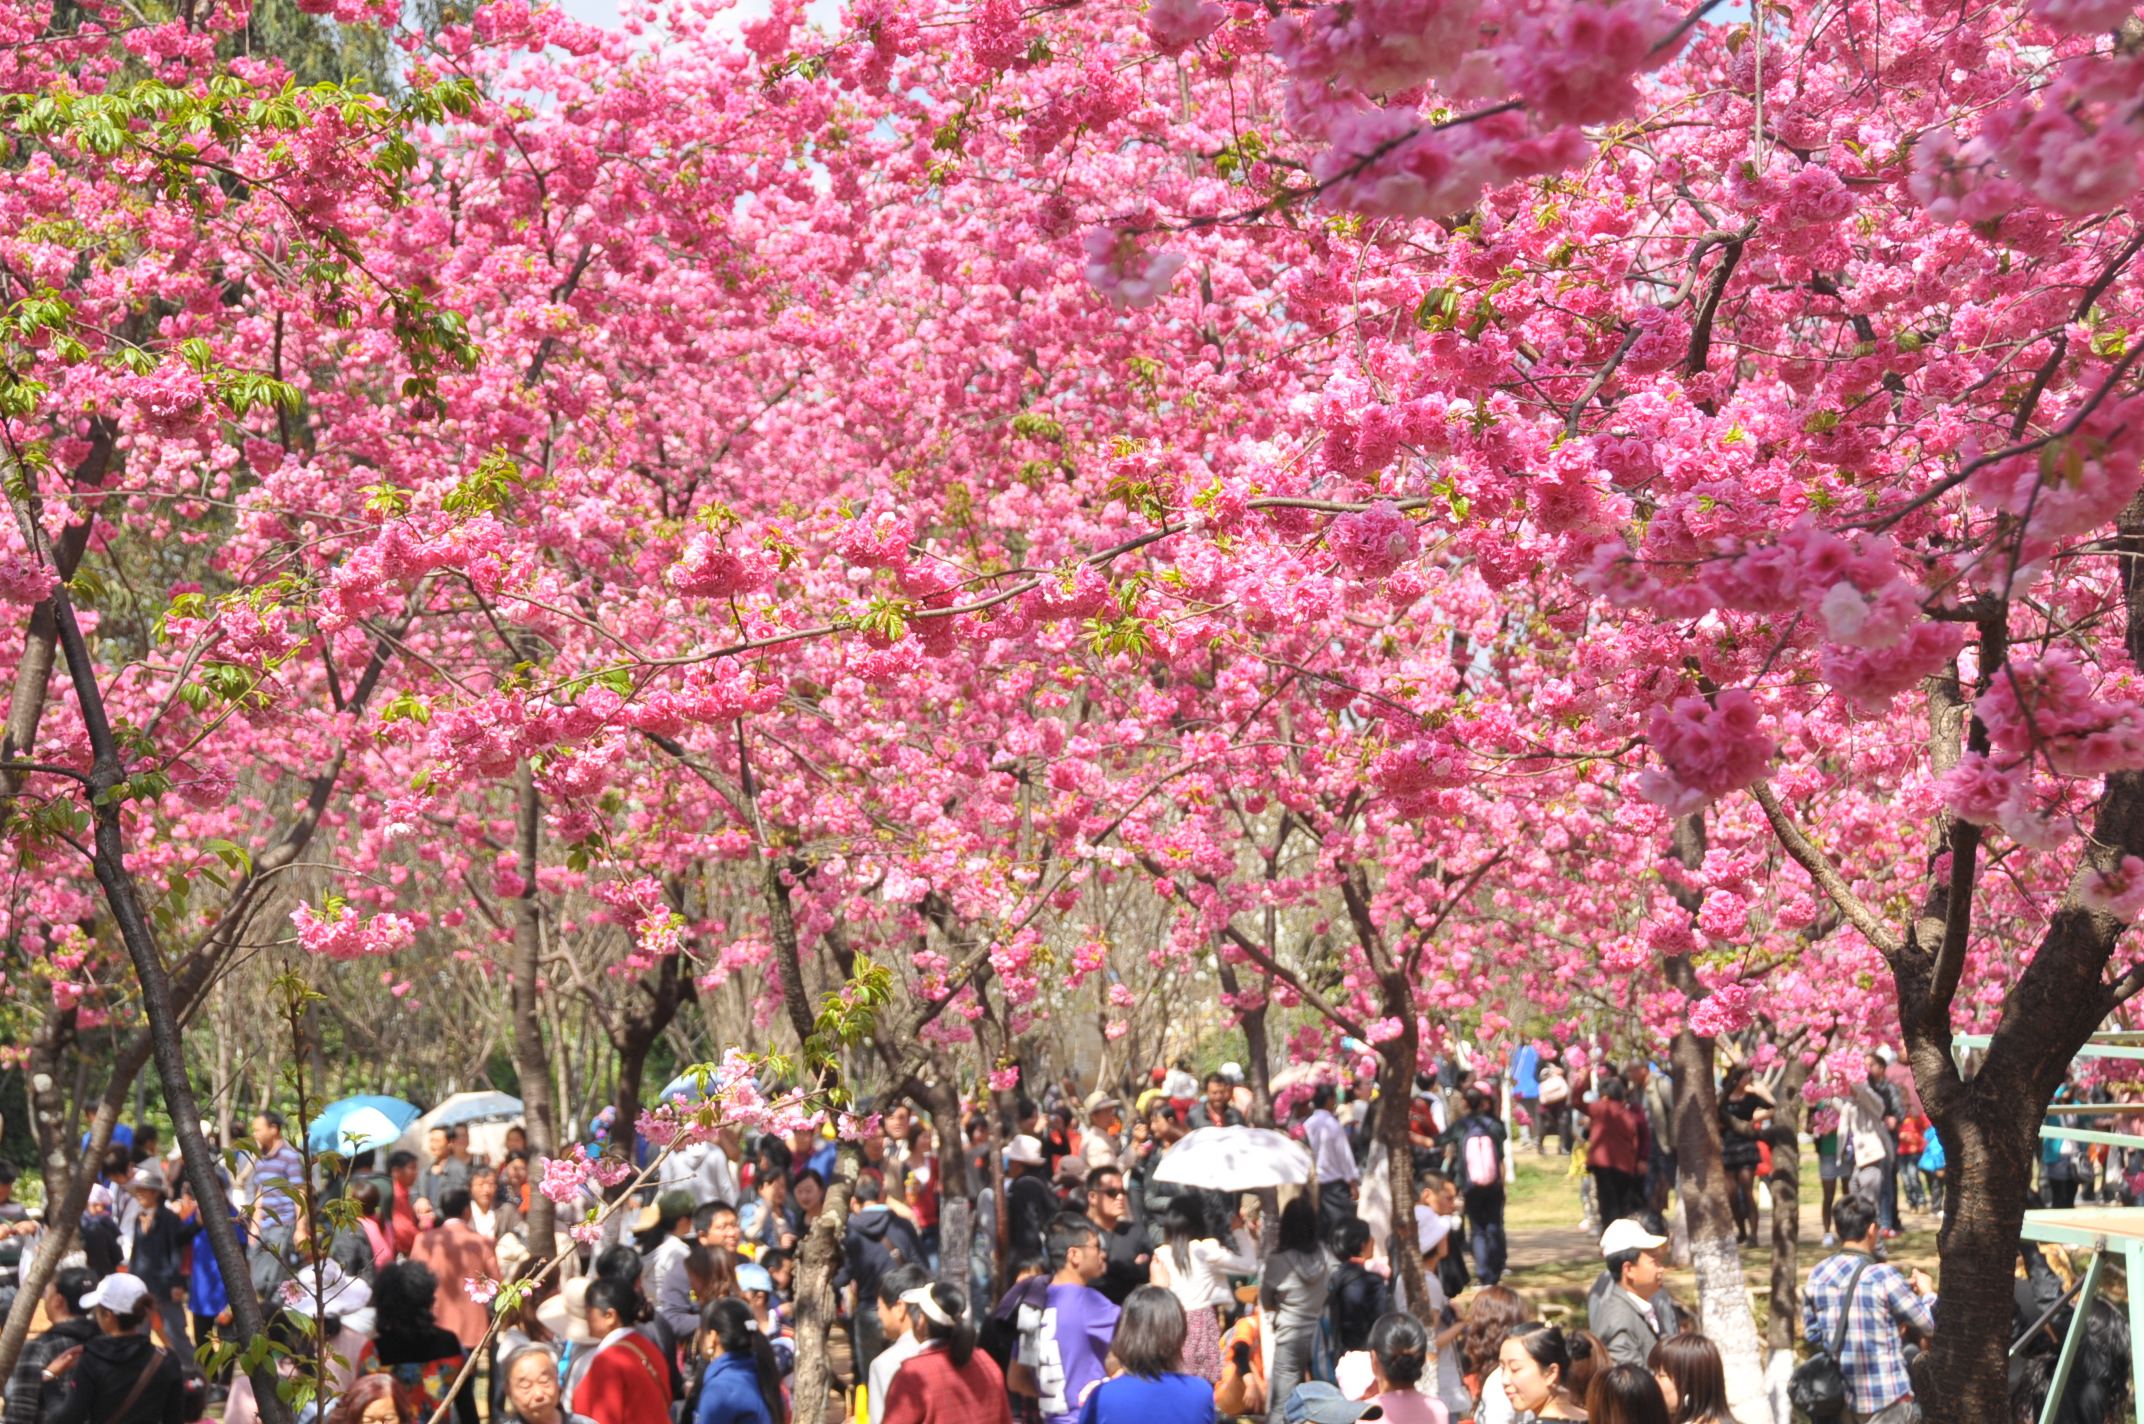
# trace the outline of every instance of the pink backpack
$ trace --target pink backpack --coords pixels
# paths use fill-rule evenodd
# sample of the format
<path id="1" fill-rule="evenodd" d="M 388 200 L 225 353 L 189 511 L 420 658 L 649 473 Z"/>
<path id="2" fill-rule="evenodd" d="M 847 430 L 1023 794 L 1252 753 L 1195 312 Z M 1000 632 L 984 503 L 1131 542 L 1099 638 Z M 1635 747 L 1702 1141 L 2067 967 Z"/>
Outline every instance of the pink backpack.
<path id="1" fill-rule="evenodd" d="M 1500 1175 L 1495 1142 L 1492 1136 L 1484 1131 L 1469 1135 L 1464 1144 L 1464 1163 L 1469 1184 L 1475 1187 L 1489 1187 L 1499 1183 Z"/>

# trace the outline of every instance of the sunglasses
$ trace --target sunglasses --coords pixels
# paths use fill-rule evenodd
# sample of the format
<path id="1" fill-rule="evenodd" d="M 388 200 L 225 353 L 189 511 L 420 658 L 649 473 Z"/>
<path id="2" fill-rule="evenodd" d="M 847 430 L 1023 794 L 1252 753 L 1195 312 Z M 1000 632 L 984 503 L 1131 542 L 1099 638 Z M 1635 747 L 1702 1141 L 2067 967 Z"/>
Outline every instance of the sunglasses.
<path id="1" fill-rule="evenodd" d="M 1106 1198 L 1119 1198 L 1127 1195 L 1127 1190 L 1123 1187 L 1103 1187 L 1097 1189 L 1097 1195 Z"/>

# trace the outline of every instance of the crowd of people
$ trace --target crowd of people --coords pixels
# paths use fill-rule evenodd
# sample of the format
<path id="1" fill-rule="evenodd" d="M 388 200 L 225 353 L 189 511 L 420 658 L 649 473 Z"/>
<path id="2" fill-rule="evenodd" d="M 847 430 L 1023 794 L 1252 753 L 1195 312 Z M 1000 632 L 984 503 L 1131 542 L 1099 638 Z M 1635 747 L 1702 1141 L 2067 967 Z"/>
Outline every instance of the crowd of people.
<path id="1" fill-rule="evenodd" d="M 249 1241 L 249 1288 L 267 1305 L 282 1372 L 319 1378 L 305 1418 L 330 1424 L 405 1424 L 434 1416 L 556 1424 L 1208 1424 L 1221 1417 L 1291 1424 L 1595 1421 L 1599 1424 L 1730 1424 L 1723 1358 L 1666 1288 L 1672 1152 L 1665 1085 L 1649 1064 L 1579 1066 L 1527 1048 L 1505 1064 L 1439 1062 L 1404 1106 L 1419 1192 L 1410 1214 L 1376 1202 L 1379 1105 L 1365 1082 L 1331 1072 L 1278 1096 L 1271 1111 L 1301 1141 L 1312 1179 L 1299 1188 L 1231 1194 L 1164 1180 L 1160 1161 L 1189 1132 L 1244 1125 L 1255 1104 L 1239 1069 L 1159 1068 L 1130 1100 L 1053 1084 L 1000 1119 L 977 1104 L 948 1144 L 908 1102 L 890 1102 L 848 1160 L 825 1130 L 695 1142 L 653 1160 L 640 1196 L 610 1204 L 599 1235 L 553 1269 L 530 1253 L 531 1165 L 518 1129 L 485 1161 L 452 1129 L 434 1129 L 422 1154 L 363 1155 L 332 1181 L 293 1147 L 273 1111 L 252 1120 L 243 1165 L 222 1202 Z M 202 1208 L 145 1129 L 113 1149 L 81 1225 L 81 1252 L 45 1292 L 43 1322 L 8 1383 L 4 1424 L 173 1424 L 219 1401 L 227 1424 L 260 1417 L 249 1378 L 201 1363 L 229 1320 L 229 1290 L 199 1236 Z M 1802 1337 L 1837 1363 L 1855 1420 L 1913 1424 L 1915 1350 L 1938 1326 L 1932 1282 L 1884 1263 L 1887 1185 L 1906 1176 L 1914 1105 L 1875 1057 L 1817 1143 L 1824 1178 L 1826 1247 L 1803 1293 Z M 1602 1263 L 1580 1318 L 1547 1319 L 1504 1280 L 1506 1153 L 1573 1149 Z M 801 1252 L 841 1167 L 855 1169 L 835 1262 L 826 1399 L 798 1399 L 795 1308 Z M 1771 1100 L 1739 1066 L 1718 1085 L 1725 1163 L 1738 1191 L 1762 1170 Z M 2026 1257 L 2019 1397 L 2045 1396 L 2064 1292 Z M 2121 1369 L 2084 1365 L 2079 1382 L 2119 1399 L 2126 1379 L 2126 1330 L 2094 1317 L 2094 1338 Z M 956 1151 L 971 1210 L 964 1258 L 945 1237 L 944 1186 Z M 10 1205 L 0 1171 L 0 1246 L 31 1247 L 37 1225 Z M 1408 1300 L 1401 1252 L 1418 1257 L 1423 1299 Z"/>

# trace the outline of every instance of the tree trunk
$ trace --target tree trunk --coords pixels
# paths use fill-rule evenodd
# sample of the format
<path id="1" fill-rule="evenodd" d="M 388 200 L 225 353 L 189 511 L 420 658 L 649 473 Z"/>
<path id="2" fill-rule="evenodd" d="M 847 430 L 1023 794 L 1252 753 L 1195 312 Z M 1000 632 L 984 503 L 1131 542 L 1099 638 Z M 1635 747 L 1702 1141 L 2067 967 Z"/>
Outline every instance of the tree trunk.
<path id="1" fill-rule="evenodd" d="M 1238 1011 L 1239 1023 L 1245 1036 L 1247 1061 L 1244 1066 L 1253 1101 L 1249 1118 L 1252 1125 L 1272 1126 L 1272 1109 L 1270 1051 L 1265 1008 L 1262 1002 L 1259 1008 Z M 1233 1001 L 1240 995 L 1239 978 L 1224 953 L 1218 957 L 1218 979 L 1223 990 Z M 1273 949 L 1270 926 L 1267 941 L 1268 953 Z M 1274 915 L 1268 910 L 1269 925 Z"/>
<path id="2" fill-rule="evenodd" d="M 957 1091 L 948 1083 L 918 1078 L 912 1094 L 927 1108 L 938 1147 L 937 1189 L 939 1197 L 940 1256 L 939 1280 L 960 1290 L 964 1299 L 971 1290 L 969 1266 L 972 1251 L 974 1222 L 971 1210 L 972 1190 L 968 1179 L 966 1147 Z"/>
<path id="3" fill-rule="evenodd" d="M 1383 984 L 1383 1014 L 1402 1023 L 1400 1035 L 1379 1046 L 1377 1136 L 1387 1149 L 1392 1216 L 1387 1247 L 1395 1281 L 1400 1286 L 1407 1309 L 1433 1328 L 1434 1320 L 1427 1309 L 1428 1296 L 1413 1212 L 1415 1192 L 1412 1149 L 1409 1137 L 1409 1110 L 1419 1054 L 1418 1019 L 1413 1009 L 1404 975 L 1394 974 Z"/>
<path id="4" fill-rule="evenodd" d="M 1737 1419 L 1758 1420 L 1764 1408 L 1764 1377 L 1759 1341 L 1745 1286 L 1718 1132 L 1711 1042 L 1682 1027 L 1671 1041 L 1670 1057 L 1673 1068 L 1677 1182 L 1690 1243 L 1692 1265 L 1697 1278 L 1699 1327 L 1720 1348 L 1726 1372 L 1730 1411 Z"/>
<path id="5" fill-rule="evenodd" d="M 220 1200 L 215 1155 L 202 1135 L 196 1098 L 185 1066 L 183 1041 L 169 971 L 139 902 L 135 882 L 126 864 L 123 824 L 124 801 L 115 794 L 128 778 L 110 726 L 89 655 L 64 585 L 52 595 L 59 642 L 66 659 L 94 760 L 88 782 L 93 823 L 93 868 L 139 981 L 153 1053 L 189 1183 L 203 1206 Z M 250 1278 L 246 1254 L 228 1214 L 208 1208 L 201 1224 L 226 1281 L 247 1282 Z M 260 1303 L 250 1289 L 232 1289 L 230 1303 L 240 1344 L 249 1345 L 266 1331 Z M 265 1357 L 251 1374 L 266 1424 L 288 1424 L 289 1410 L 277 1394 L 274 1363 Z"/>
<path id="6" fill-rule="evenodd" d="M 623 1026 L 611 1037 L 620 1062 L 614 1102 L 617 1113 L 610 1139 L 629 1163 L 636 1160 L 637 1120 L 640 1110 L 646 1060 L 653 1046 L 674 1019 L 682 1003 L 692 992 L 691 980 L 680 972 L 680 955 L 667 955 L 652 974 L 643 978 L 637 988 L 648 997 L 645 1006 L 635 1005 L 624 1017 Z"/>
<path id="7" fill-rule="evenodd" d="M 536 876 L 540 865 L 541 808 L 532 770 L 525 760 L 516 769 L 517 870 L 522 882 L 515 904 L 510 1004 L 513 1021 L 512 1052 L 524 1106 L 524 1117 L 534 1172 L 541 1172 L 540 1158 L 555 1155 L 558 1141 L 550 1074 L 539 1013 L 538 983 L 541 971 L 542 928 Z M 533 1259 L 548 1259 L 554 1251 L 555 1206 L 541 1191 L 531 1193 L 527 1243 Z"/>
<path id="8" fill-rule="evenodd" d="M 109 1145 L 133 1081 L 149 1058 L 148 1036 L 136 1034 L 122 1051 L 91 1124 L 88 1143 L 57 1195 L 46 1196 L 46 1228 L 34 1257 L 22 1267 L 18 1296 L 0 1332 L 0 1377 L 11 1375 L 45 1291 L 73 1246 L 78 1223 L 97 1175 L 96 1165 Z"/>
<path id="9" fill-rule="evenodd" d="M 829 1184 L 820 1213 L 809 1228 L 799 1251 L 795 1307 L 796 1365 L 793 1393 L 797 1424 L 837 1424 L 846 1417 L 841 1383 L 833 1373 L 831 1354 L 831 1331 L 839 1327 L 833 1278 L 842 1261 L 845 1228 L 859 1157 L 855 1143 L 843 1140 L 837 1155 L 835 1181 Z M 822 1401 L 818 1414 L 810 1413 L 812 1400 Z"/>
<path id="10" fill-rule="evenodd" d="M 1776 1101 L 1772 1128 L 1767 1138 L 1772 1154 L 1772 1169 L 1768 1178 L 1771 1194 L 1772 1263 L 1765 1343 L 1767 1349 L 1766 1388 L 1773 1418 L 1783 1424 L 1790 1418 L 1785 1401 L 1785 1382 L 1793 1367 L 1795 1346 L 1800 1333 L 1799 1272 L 1799 1137 L 1806 1111 L 1802 1091 L 1809 1072 L 1799 1051 L 1790 1055 L 1783 1076 L 1774 1089 Z"/>
<path id="11" fill-rule="evenodd" d="M 77 1016 L 75 1008 L 48 1013 L 32 1035 L 26 1066 L 26 1089 L 32 1112 L 32 1124 L 47 1203 L 62 1201 L 68 1191 L 76 1158 L 73 1148 L 75 1127 L 68 1114 L 68 1098 L 60 1083 L 64 1053 L 74 1039 Z"/>

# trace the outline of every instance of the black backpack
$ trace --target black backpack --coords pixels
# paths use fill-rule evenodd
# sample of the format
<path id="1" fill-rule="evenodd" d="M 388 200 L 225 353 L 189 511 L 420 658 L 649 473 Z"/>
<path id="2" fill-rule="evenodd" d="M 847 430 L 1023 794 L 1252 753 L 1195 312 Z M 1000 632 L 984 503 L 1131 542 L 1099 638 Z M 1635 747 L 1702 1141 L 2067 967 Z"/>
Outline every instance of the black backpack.
<path id="1" fill-rule="evenodd" d="M 1827 1347 L 1821 1345 L 1791 1373 L 1788 1388 L 1789 1399 L 1797 1418 L 1820 1424 L 1845 1418 L 1848 1410 L 1847 1386 L 1840 1360 L 1857 1286 L 1862 1274 L 1875 1262 L 1865 1257 L 1854 1269 L 1841 1302 L 1839 1318 Z"/>

